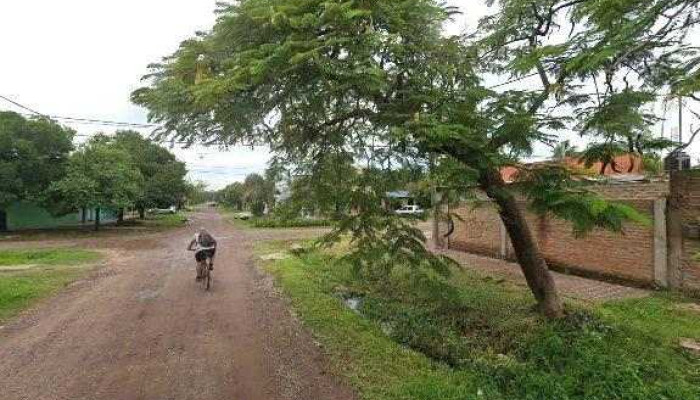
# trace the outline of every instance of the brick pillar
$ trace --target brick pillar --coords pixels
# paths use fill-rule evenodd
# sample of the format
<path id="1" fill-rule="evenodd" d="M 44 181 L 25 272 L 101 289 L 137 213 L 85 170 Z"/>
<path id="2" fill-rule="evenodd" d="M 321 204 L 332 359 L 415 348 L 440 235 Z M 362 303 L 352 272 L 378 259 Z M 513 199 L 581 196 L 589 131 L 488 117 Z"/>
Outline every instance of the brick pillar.
<path id="1" fill-rule="evenodd" d="M 503 259 L 507 259 L 508 257 L 509 239 L 507 231 L 503 223 L 499 218 L 500 247 L 499 252 L 499 256 Z"/>
<path id="2" fill-rule="evenodd" d="M 666 215 L 667 237 L 667 281 L 669 286 L 673 288 L 679 288 L 682 283 L 681 274 L 682 268 L 683 246 L 683 226 L 681 209 L 682 193 L 682 176 L 680 172 L 672 170 L 670 178 L 670 191 L 669 195 Z"/>
<path id="3" fill-rule="evenodd" d="M 668 259 L 667 250 L 668 246 L 667 239 L 667 218 L 666 214 L 667 202 L 665 198 L 654 200 L 653 210 L 654 238 L 654 280 L 656 284 L 661 287 L 668 287 L 668 269 L 667 265 Z"/>

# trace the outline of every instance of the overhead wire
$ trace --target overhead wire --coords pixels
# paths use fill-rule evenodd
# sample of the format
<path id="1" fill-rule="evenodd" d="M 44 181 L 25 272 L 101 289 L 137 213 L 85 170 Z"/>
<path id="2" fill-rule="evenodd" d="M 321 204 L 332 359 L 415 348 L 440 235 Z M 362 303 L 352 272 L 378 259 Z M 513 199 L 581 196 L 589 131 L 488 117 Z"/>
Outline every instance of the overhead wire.
<path id="1" fill-rule="evenodd" d="M 10 103 L 30 113 L 18 113 L 26 116 L 30 116 L 34 115 L 56 121 L 66 121 L 70 123 L 75 123 L 91 125 L 110 126 L 120 128 L 130 128 L 141 129 L 156 128 L 161 125 L 146 123 L 137 123 L 99 119 L 89 118 L 73 117 L 50 115 L 42 113 L 36 110 L 11 99 L 4 95 L 0 95 L 0 99 Z M 162 140 L 158 143 L 165 144 L 176 144 L 189 146 L 195 144 L 187 141 Z M 75 137 L 91 138 L 97 135 L 97 134 L 74 134 Z M 239 146 L 248 147 L 255 147 L 254 145 L 242 144 Z"/>

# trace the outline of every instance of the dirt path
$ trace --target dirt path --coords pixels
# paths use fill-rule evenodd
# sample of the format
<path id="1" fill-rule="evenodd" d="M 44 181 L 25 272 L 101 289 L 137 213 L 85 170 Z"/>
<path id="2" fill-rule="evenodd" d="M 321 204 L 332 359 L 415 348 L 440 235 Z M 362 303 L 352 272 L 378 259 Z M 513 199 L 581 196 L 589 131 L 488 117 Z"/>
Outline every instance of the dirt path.
<path id="1" fill-rule="evenodd" d="M 269 280 L 256 271 L 251 257 L 252 235 L 229 227 L 215 212 L 204 212 L 195 217 L 195 226 L 203 225 L 222 239 L 217 261 L 213 291 L 205 292 L 195 283 L 191 254 L 183 250 L 192 234 L 191 230 L 183 229 L 139 240 L 134 239 L 96 242 L 91 246 L 106 247 L 116 258 L 92 278 L 77 284 L 62 294 L 0 329 L 0 400 L 26 399 L 39 400 L 117 399 L 121 400 L 210 399 L 242 400 L 269 399 L 353 399 L 353 392 L 325 373 L 322 355 L 311 338 L 291 316 L 283 300 L 275 293 Z"/>

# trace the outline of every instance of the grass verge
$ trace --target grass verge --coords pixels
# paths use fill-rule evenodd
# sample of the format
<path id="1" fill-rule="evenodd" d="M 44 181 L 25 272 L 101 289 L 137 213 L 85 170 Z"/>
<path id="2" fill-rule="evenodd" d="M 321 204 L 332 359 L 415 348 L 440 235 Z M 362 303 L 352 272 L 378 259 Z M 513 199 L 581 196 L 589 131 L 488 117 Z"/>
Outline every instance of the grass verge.
<path id="1" fill-rule="evenodd" d="M 700 359 L 679 349 L 678 342 L 681 337 L 700 339 L 700 319 L 697 314 L 681 310 L 678 305 L 689 300 L 664 294 L 647 298 L 597 304 L 569 304 L 570 316 L 560 321 L 545 321 L 533 312 L 530 296 L 521 288 L 467 271 L 455 271 L 449 279 L 397 270 L 381 283 L 360 280 L 331 254 L 311 252 L 301 256 L 263 264 L 264 268 L 274 275 L 303 321 L 322 343 L 338 373 L 348 378 L 364 399 L 587 399 L 673 399 L 682 400 L 700 398 Z M 361 301 L 358 312 L 352 312 L 342 301 L 349 297 Z M 280 251 L 282 244 L 263 244 L 257 249 L 261 253 Z"/>
<path id="2" fill-rule="evenodd" d="M 332 221 L 325 219 L 315 219 L 297 218 L 291 219 L 269 218 L 256 218 L 249 221 L 250 225 L 255 228 L 294 228 L 317 227 L 328 227 L 332 226 Z"/>
<path id="3" fill-rule="evenodd" d="M 93 224 L 87 224 L 79 226 L 69 226 L 50 229 L 42 229 L 0 233 L 0 242 L 32 241 L 47 240 L 59 240 L 103 237 L 120 236 L 131 234 L 143 234 L 144 231 L 158 231 L 177 228 L 185 225 L 188 219 L 186 213 L 171 214 L 147 216 L 145 219 L 129 219 L 118 225 L 114 223 L 102 224 L 99 231 L 95 231 Z"/>
<path id="4" fill-rule="evenodd" d="M 236 217 L 240 212 L 228 209 L 223 209 L 222 213 L 227 220 L 239 229 L 270 229 L 293 228 L 333 227 L 333 221 L 326 219 L 294 218 L 262 217 L 254 217 L 246 219 L 242 219 Z"/>
<path id="5" fill-rule="evenodd" d="M 101 257 L 95 252 L 73 249 L 44 249 L 40 250 L 0 250 L 0 324 L 40 300 L 54 294 L 62 288 L 85 275 L 90 269 L 89 267 Z"/>
<path id="6" fill-rule="evenodd" d="M 167 229 L 180 227 L 185 225 L 188 220 L 188 216 L 183 213 L 174 213 L 176 214 L 171 214 L 149 215 L 146 219 L 142 221 L 143 225 L 154 228 L 162 228 Z"/>

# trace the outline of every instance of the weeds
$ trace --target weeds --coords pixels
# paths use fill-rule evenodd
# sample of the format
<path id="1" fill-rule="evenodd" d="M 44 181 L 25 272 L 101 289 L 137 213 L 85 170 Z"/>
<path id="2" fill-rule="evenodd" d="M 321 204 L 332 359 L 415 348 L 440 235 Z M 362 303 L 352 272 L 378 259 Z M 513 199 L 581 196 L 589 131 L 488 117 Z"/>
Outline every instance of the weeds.
<path id="1" fill-rule="evenodd" d="M 600 305 L 569 304 L 569 316 L 559 321 L 548 321 L 532 310 L 533 302 L 522 288 L 483 277 L 473 272 L 456 270 L 448 277 L 428 271 L 418 272 L 397 268 L 382 282 L 358 279 L 349 265 L 337 262 L 336 256 L 312 252 L 268 265 L 295 304 L 301 315 L 332 353 L 346 365 L 340 372 L 351 377 L 364 369 L 378 375 L 368 381 L 355 379 L 354 383 L 368 399 L 406 398 L 411 399 L 478 398 L 501 399 L 700 399 L 700 360 L 679 350 L 678 337 L 700 338 L 700 319 L 678 312 L 678 299 L 662 295 L 641 299 L 612 302 Z M 412 368 L 406 368 L 403 355 L 379 362 L 373 353 L 396 353 L 394 346 L 411 350 Z M 345 308 L 340 299 L 349 293 L 363 298 L 358 315 Z M 364 354 L 349 349 L 362 346 L 363 340 L 376 343 Z M 356 338 L 359 326 L 363 326 L 361 338 Z M 389 386 L 377 387 L 378 381 Z"/>

